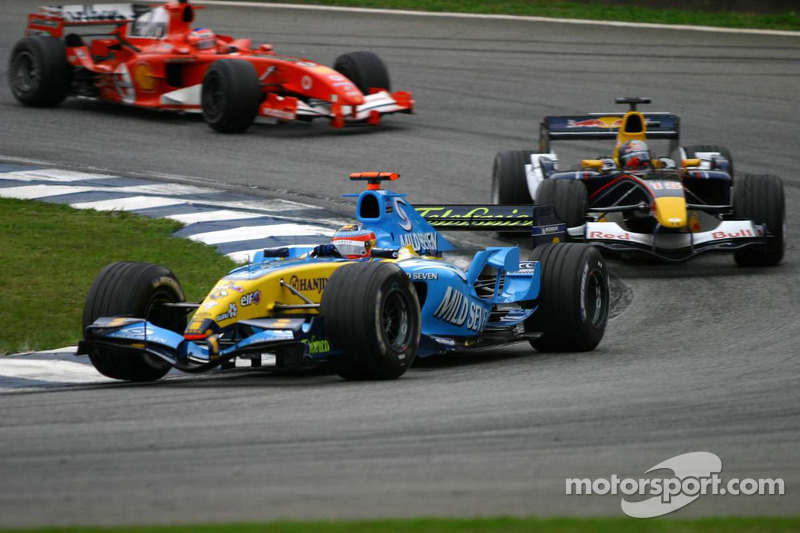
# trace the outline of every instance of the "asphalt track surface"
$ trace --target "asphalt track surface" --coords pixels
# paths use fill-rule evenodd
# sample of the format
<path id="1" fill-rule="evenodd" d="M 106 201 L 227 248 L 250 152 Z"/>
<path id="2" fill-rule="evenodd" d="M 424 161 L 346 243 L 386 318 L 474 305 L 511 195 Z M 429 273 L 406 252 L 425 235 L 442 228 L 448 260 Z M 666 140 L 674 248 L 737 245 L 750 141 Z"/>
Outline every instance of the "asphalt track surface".
<path id="1" fill-rule="evenodd" d="M 610 323 L 604 343 L 593 353 L 547 355 L 519 346 L 442 359 L 418 366 L 393 383 L 348 383 L 321 373 L 286 376 L 238 373 L 150 385 L 111 385 L 28 394 L 8 394 L 0 398 L 0 526 L 244 521 L 289 518 L 395 517 L 429 515 L 621 515 L 618 496 L 565 496 L 565 477 L 636 477 L 668 457 L 692 451 L 711 451 L 723 459 L 723 478 L 784 478 L 786 496 L 704 496 L 676 516 L 796 514 L 800 508 L 800 397 L 798 247 L 794 240 L 779 268 L 749 270 L 735 267 L 730 256 L 704 257 L 680 266 L 612 261 L 612 268 L 634 291 L 633 303 Z M 395 88 L 414 91 L 418 115 L 389 117 L 379 129 L 330 130 L 326 125 L 259 125 L 240 137 L 215 134 L 198 119 L 73 100 L 54 110 L 31 110 L 15 104 L 4 82 L 0 86 L 0 154 L 79 168 L 94 167 L 119 172 L 193 177 L 230 187 L 251 187 L 254 195 L 285 194 L 347 210 L 337 195 L 358 190 L 344 180 L 352 170 L 393 170 L 404 175 L 396 185 L 416 201 L 477 202 L 489 199 L 489 169 L 496 150 L 533 148 L 542 115 L 614 110 L 613 97 L 628 95 L 653 97 L 653 108 L 681 115 L 684 144 L 719 143 L 732 149 L 738 173 L 771 173 L 785 179 L 789 236 L 798 235 L 799 181 L 796 168 L 800 80 L 800 38 L 520 22 L 213 7 L 200 13 L 200 21 L 219 31 L 274 44 L 278 52 L 309 57 L 330 64 L 340 53 L 363 49 L 377 51 L 390 67 Z M 22 31 L 28 2 L 4 0 L 0 25 L 0 55 L 6 56 Z M 577 151 L 595 155 L 596 147 L 576 144 Z M 486 235 L 474 237 L 476 244 L 493 242 Z"/>

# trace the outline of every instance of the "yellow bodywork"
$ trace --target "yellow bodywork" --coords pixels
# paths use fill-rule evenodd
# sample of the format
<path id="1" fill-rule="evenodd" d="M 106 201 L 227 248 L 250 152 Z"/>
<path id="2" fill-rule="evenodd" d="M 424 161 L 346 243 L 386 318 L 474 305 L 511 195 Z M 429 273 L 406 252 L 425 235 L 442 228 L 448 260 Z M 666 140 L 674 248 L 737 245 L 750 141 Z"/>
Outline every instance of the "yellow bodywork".
<path id="1" fill-rule="evenodd" d="M 657 220 L 663 227 L 670 228 L 684 228 L 687 224 L 687 211 L 685 198 L 681 197 L 662 197 L 654 199 L 654 215 Z"/>
<path id="2" fill-rule="evenodd" d="M 249 279 L 234 279 L 224 278 L 218 282 L 201 304 L 194 316 L 188 329 L 198 329 L 205 318 L 213 320 L 222 328 L 238 321 L 257 318 L 270 317 L 277 315 L 314 314 L 319 311 L 312 308 L 275 310 L 275 304 L 292 305 L 300 305 L 308 303 L 280 284 L 281 280 L 294 288 L 314 303 L 320 303 L 323 291 L 333 271 L 349 263 L 342 261 L 333 261 L 304 264 L 294 264 L 290 268 L 267 270 L 257 278 Z"/>
<path id="3" fill-rule="evenodd" d="M 646 142 L 646 121 L 645 117 L 642 113 L 635 111 L 628 111 L 623 117 L 617 135 L 617 142 L 614 150 L 613 157 L 618 166 L 620 166 L 618 156 L 619 148 L 626 142 L 633 140 L 638 140 Z"/>

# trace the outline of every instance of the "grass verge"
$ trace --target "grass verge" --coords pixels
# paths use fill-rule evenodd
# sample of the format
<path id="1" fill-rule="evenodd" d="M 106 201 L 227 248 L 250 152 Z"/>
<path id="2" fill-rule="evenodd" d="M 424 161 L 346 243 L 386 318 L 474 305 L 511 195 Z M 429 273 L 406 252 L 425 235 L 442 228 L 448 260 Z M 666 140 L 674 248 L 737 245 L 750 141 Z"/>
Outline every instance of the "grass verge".
<path id="1" fill-rule="evenodd" d="M 0 199 L 0 233 L 3 237 L 3 244 L 0 248 L 0 285 L 3 289 L 0 303 L 0 355 L 24 351 L 51 349 L 76 343 L 81 335 L 81 317 L 84 300 L 90 286 L 101 269 L 110 262 L 126 260 L 159 263 L 171 269 L 182 283 L 188 300 L 200 300 L 219 278 L 235 265 L 228 259 L 218 254 L 213 247 L 171 236 L 182 224 L 166 219 L 152 219 L 123 212 L 99 212 L 28 200 Z"/>
<path id="2" fill-rule="evenodd" d="M 600 518 L 596 519 L 560 518 L 547 519 L 527 518 L 477 518 L 473 519 L 425 519 L 323 522 L 279 522 L 260 524 L 246 524 L 148 527 L 50 528 L 6 531 L 32 533 L 305 533 L 309 532 L 322 533 L 517 533 L 529 532 L 546 533 L 629 533 L 638 532 L 661 533 L 770 533 L 796 532 L 800 529 L 800 518 L 719 518 L 688 520 L 657 519 L 641 520 L 626 518 Z"/>
<path id="3" fill-rule="evenodd" d="M 635 22 L 739 28 L 746 28 L 800 31 L 800 9 L 791 6 L 788 1 L 785 12 L 776 14 L 755 14 L 726 11 L 716 12 L 619 5 L 609 6 L 596 3 L 583 3 L 554 0 L 353 0 L 305 0 L 281 1 L 277 3 L 361 7 L 443 12 L 498 14 Z"/>

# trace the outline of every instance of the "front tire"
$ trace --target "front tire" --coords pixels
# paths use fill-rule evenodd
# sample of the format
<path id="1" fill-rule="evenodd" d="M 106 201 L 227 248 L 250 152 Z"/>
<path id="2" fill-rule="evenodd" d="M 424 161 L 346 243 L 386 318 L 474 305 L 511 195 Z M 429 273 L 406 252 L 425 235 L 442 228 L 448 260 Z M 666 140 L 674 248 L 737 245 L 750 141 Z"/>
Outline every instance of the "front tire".
<path id="1" fill-rule="evenodd" d="M 746 175 L 738 180 L 734 188 L 734 200 L 733 205 L 734 217 L 739 220 L 750 220 L 758 224 L 766 224 L 768 230 L 771 235 L 765 245 L 753 245 L 742 248 L 734 252 L 734 260 L 738 265 L 750 267 L 761 266 L 774 266 L 779 264 L 783 259 L 785 247 L 785 200 L 782 182 L 776 175 Z"/>
<path id="2" fill-rule="evenodd" d="M 105 267 L 96 278 L 87 295 L 83 311 L 83 330 L 100 317 L 127 316 L 146 318 L 152 324 L 181 333 L 186 325 L 186 319 L 178 319 L 158 309 L 158 304 L 181 302 L 185 300 L 183 289 L 174 274 L 163 266 L 148 263 L 116 262 Z M 145 353 L 137 353 L 130 350 L 103 348 L 93 348 L 88 355 L 92 363 L 101 374 L 115 379 L 138 382 L 158 380 L 172 368 L 167 362 Z"/>
<path id="3" fill-rule="evenodd" d="M 531 252 L 529 259 L 539 261 L 541 265 L 541 286 L 538 301 L 539 307 L 525 323 L 526 331 L 543 333 L 542 338 L 529 341 L 536 350 L 544 352 L 563 352 L 592 351 L 604 337 L 610 306 L 610 297 L 607 271 L 601 255 L 595 247 L 586 244 L 566 243 L 562 244 L 547 244 L 539 246 Z"/>
<path id="4" fill-rule="evenodd" d="M 415 358 L 421 331 L 420 307 L 416 294 L 406 274 L 394 264 L 380 262 L 349 263 L 336 270 L 330 278 L 322 297 L 320 313 L 325 319 L 326 335 L 333 347 L 343 350 L 344 354 L 330 359 L 337 373 L 345 379 L 364 379 L 382 380 L 395 379 L 404 374 Z"/>
<path id="5" fill-rule="evenodd" d="M 358 89 L 365 95 L 369 95 L 370 89 L 384 89 L 388 92 L 391 92 L 391 88 L 390 79 L 387 67 L 377 54 L 367 51 L 347 53 L 338 57 L 334 64 L 333 69 L 342 74 L 355 84 Z"/>
<path id="6" fill-rule="evenodd" d="M 48 107 L 60 104 L 68 96 L 71 85 L 72 68 L 66 58 L 66 46 L 61 39 L 48 36 L 35 36 L 22 39 L 15 46 L 11 54 L 8 71 L 8 83 L 14 97 L 24 105 L 32 107 Z"/>
<path id="7" fill-rule="evenodd" d="M 584 224 L 587 207 L 587 190 L 585 185 L 582 181 L 569 179 L 547 179 L 540 184 L 537 195 L 537 204 L 542 205 L 554 205 L 557 216 L 570 228 L 577 227 Z"/>
<path id="8" fill-rule="evenodd" d="M 492 204 L 533 204 L 534 202 L 528 187 L 525 166 L 531 163 L 532 151 L 505 151 L 497 153 L 493 163 L 492 178 Z"/>
<path id="9" fill-rule="evenodd" d="M 226 59 L 215 61 L 206 72 L 203 80 L 201 98 L 203 117 L 210 127 L 221 133 L 241 133 L 251 126 L 257 116 L 262 97 L 260 85 L 255 67 L 250 62 L 239 59 Z"/>

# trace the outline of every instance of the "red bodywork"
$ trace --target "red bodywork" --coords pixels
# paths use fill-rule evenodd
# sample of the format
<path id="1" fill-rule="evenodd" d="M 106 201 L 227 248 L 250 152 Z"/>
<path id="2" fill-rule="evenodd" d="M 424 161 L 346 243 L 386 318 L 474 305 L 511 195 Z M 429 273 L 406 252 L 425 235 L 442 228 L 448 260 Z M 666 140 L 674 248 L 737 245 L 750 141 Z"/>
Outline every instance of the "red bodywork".
<path id="1" fill-rule="evenodd" d="M 26 35 L 50 35 L 61 38 L 69 26 L 115 26 L 107 36 L 86 42 L 81 38 L 66 38 L 68 63 L 90 72 L 94 94 L 82 94 L 108 101 L 155 109 L 199 112 L 201 108 L 201 89 L 204 76 L 211 63 L 221 59 L 243 59 L 254 64 L 264 96 L 258 115 L 285 121 L 329 118 L 333 127 L 341 127 L 347 122 L 377 124 L 382 114 L 413 111 L 412 94 L 402 91 L 392 93 L 380 88 L 371 88 L 365 96 L 350 79 L 331 68 L 306 59 L 277 55 L 268 44 L 253 47 L 250 39 L 239 39 L 217 34 L 216 48 L 200 49 L 189 40 L 195 10 L 200 8 L 180 1 L 144 8 L 131 4 L 81 5 L 40 8 L 40 13 L 29 15 Z"/>

